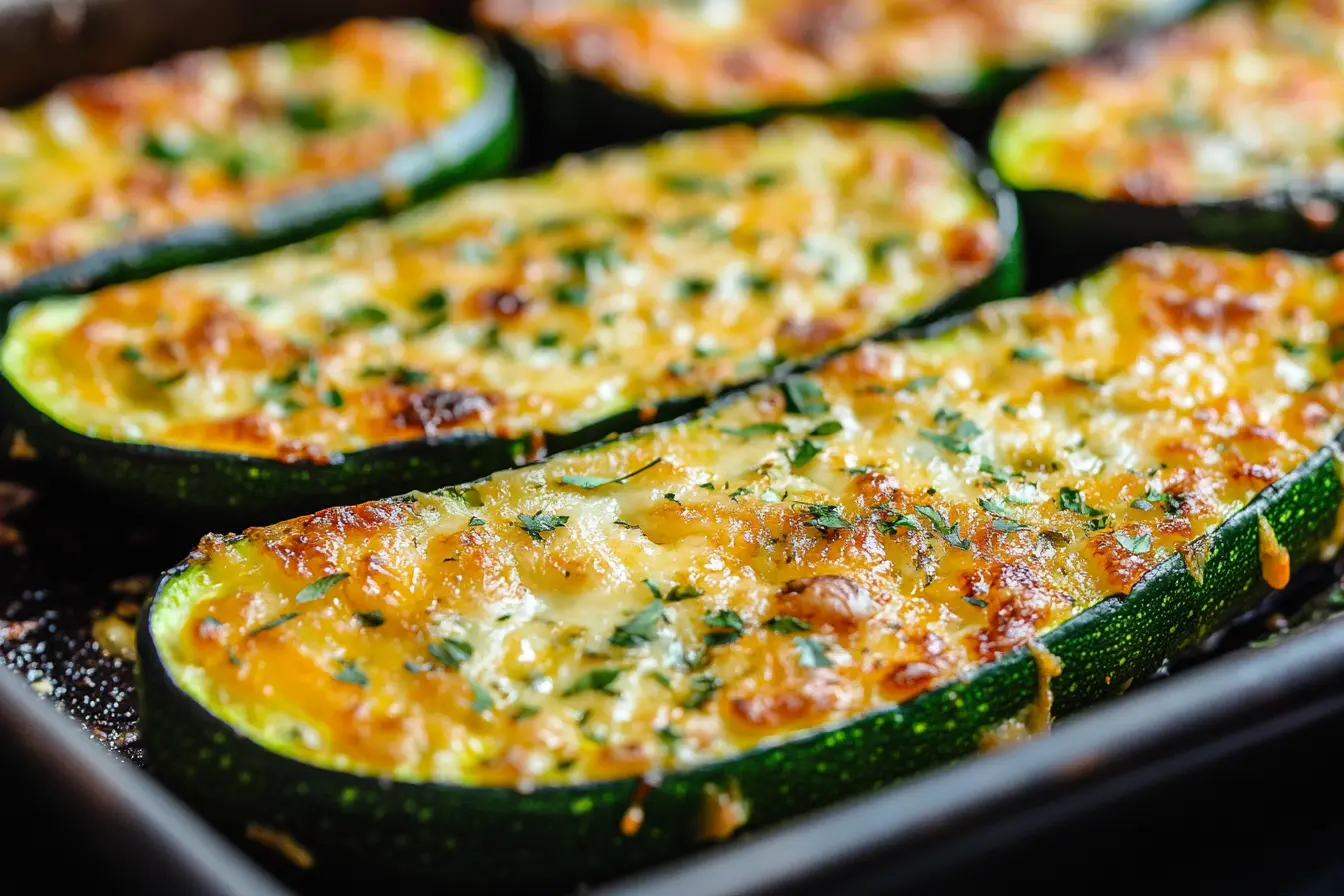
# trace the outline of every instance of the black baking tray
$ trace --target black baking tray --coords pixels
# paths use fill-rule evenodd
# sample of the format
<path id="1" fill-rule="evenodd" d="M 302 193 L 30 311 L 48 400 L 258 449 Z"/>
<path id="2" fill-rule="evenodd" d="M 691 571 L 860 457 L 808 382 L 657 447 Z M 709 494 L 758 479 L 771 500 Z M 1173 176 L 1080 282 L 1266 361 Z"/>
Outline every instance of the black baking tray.
<path id="1" fill-rule="evenodd" d="M 981 892 L 998 868 L 1025 886 L 1093 880 L 1103 891 L 1146 862 L 1169 885 L 1181 879 L 1181 865 L 1195 869 L 1184 889 L 1283 893 L 1292 868 L 1301 877 L 1309 842 L 1332 854 L 1344 834 L 1344 819 L 1333 819 L 1343 778 L 1331 748 L 1344 734 L 1344 626 L 1335 570 L 1317 565 L 1298 575 L 1292 586 L 1119 699 L 1058 723 L 1052 735 L 973 759 L 598 889 L 611 895 L 801 893 L 843 887 L 845 892 Z M 62 859 L 48 866 L 51 882 L 78 880 L 87 859 L 103 892 L 282 894 L 292 878 L 274 856 L 227 842 L 140 769 L 131 663 L 105 654 L 91 634 L 95 625 L 116 628 L 132 619 L 155 575 L 187 555 L 199 533 L 151 519 L 128 520 L 117 506 L 91 505 L 84 494 L 26 461 L 0 458 L 0 666 L 0 755 L 5 792 L 0 817 L 24 827 L 0 841 L 0 864 L 10 869 L 46 850 Z M 355 14 L 420 15 L 451 26 L 461 24 L 465 3 L 442 0 L 287 0 L 277 3 L 206 0 L 21 0 L 0 10 L 0 103 L 23 101 L 61 78 L 135 65 L 192 47 L 267 38 L 319 27 Z M 1197 829 L 1237 855 L 1203 863 L 1190 859 Z M 1313 879 L 1325 892 L 1344 892 L 1343 865 Z M 1263 855 L 1267 878 L 1248 871 L 1252 846 Z M 1053 873 L 1042 878 L 1031 855 L 1048 855 Z M 1149 840 L 1169 843 L 1172 854 L 1144 850 Z M 1060 879 L 1068 853 L 1085 859 Z"/>

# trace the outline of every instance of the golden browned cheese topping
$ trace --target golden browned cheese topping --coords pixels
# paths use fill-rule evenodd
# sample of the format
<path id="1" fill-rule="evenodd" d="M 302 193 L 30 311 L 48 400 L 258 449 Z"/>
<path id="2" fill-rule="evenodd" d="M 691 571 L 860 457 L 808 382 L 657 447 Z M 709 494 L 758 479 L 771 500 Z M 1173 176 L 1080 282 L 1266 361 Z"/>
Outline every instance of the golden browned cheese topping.
<path id="1" fill-rule="evenodd" d="M 149 68 L 71 82 L 24 109 L 0 112 L 0 287 L 100 248 L 208 220 L 242 221 L 258 204 L 373 169 L 392 152 L 423 137 L 471 107 L 484 91 L 487 68 L 478 46 L 419 23 L 354 20 L 322 36 L 236 49 L 193 52 Z"/>
<path id="2" fill-rule="evenodd" d="M 1091 197 L 1159 205 L 1210 202 L 1313 187 L 1339 192 L 1344 180 L 1344 3 L 1339 0 L 1283 0 L 1262 4 L 1239 3 L 1220 8 L 1160 38 L 1128 49 L 1123 55 L 1069 64 L 1051 70 L 1008 99 L 994 134 L 993 153 L 1001 171 L 1016 187 L 1063 190 Z"/>
<path id="3" fill-rule="evenodd" d="M 706 415 L 441 493 L 333 509 L 230 539 L 206 538 L 188 568 L 165 586 L 152 612 L 153 639 L 176 681 L 223 719 L 278 752 L 318 764 L 404 778 L 486 784 L 574 783 L 690 766 L 887 707 L 970 673 L 1113 594 L 1127 594 L 1146 573 L 1215 527 L 1329 441 L 1344 421 L 1344 377 L 1334 361 L 1344 329 L 1344 281 L 1327 263 L 1281 255 L 1255 257 L 1185 249 L 1135 250 L 1079 287 L 983 308 L 971 322 L 928 341 L 867 345 L 833 359 L 816 374 L 757 389 Z"/>
<path id="4" fill-rule="evenodd" d="M 472 186 L 391 222 L 368 222 L 314 242 L 230 264 L 188 270 L 74 299 L 51 299 L 30 307 L 12 324 L 0 356 L 6 376 L 38 407 L 71 429 L 106 438 L 292 459 L 319 459 L 384 443 L 437 437 L 467 428 L 517 438 L 539 431 L 570 433 L 625 410 L 702 394 L 758 378 L 782 359 L 810 358 L 886 330 L 986 277 L 1007 249 L 993 206 L 955 156 L 950 136 L 937 125 L 794 118 L 758 131 L 742 126 L 676 136 L 644 148 L 567 159 L 543 175 Z"/>
<path id="5" fill-rule="evenodd" d="M 686 2 L 635 2 L 616 0 L 477 0 L 476 13 L 486 24 L 506 31 L 552 62 L 635 95 L 684 112 L 720 112 L 770 106 L 816 104 L 868 91 L 905 87 L 950 95 L 973 89 L 981 76 L 996 69 L 1026 67 L 1088 50 L 1123 21 L 1162 17 L 1187 4 L 1170 0 L 758 0 L 690 0 Z"/>

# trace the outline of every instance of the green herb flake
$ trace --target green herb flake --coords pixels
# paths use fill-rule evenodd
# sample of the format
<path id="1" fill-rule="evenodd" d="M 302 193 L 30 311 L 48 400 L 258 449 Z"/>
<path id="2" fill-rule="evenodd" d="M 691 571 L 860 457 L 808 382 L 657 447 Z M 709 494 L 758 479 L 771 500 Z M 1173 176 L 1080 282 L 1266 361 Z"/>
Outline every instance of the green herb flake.
<path id="1" fill-rule="evenodd" d="M 433 658 L 446 667 L 453 669 L 459 669 L 461 665 L 473 655 L 474 649 L 472 645 L 465 641 L 448 638 L 444 638 L 428 646 L 428 651 Z"/>
<path id="2" fill-rule="evenodd" d="M 884 535 L 894 535 L 900 528 L 906 528 L 918 530 L 920 527 L 918 521 L 910 514 L 898 513 L 890 518 L 877 521 L 878 530 Z"/>
<path id="3" fill-rule="evenodd" d="M 118 353 L 119 358 L 125 361 L 133 364 L 142 360 L 142 353 L 135 346 L 129 345 L 124 345 Z"/>
<path id="4" fill-rule="evenodd" d="M 518 518 L 521 526 L 534 540 L 541 541 L 543 533 L 556 530 L 565 526 L 570 518 L 566 515 L 555 515 L 545 512 L 534 514 L 520 514 Z"/>
<path id="5" fill-rule="evenodd" d="M 491 695 L 484 686 L 473 680 L 468 680 L 472 691 L 473 697 L 471 705 L 471 709 L 478 713 L 484 713 L 493 709 L 494 704 Z"/>
<path id="6" fill-rule="evenodd" d="M 749 438 L 762 435 L 768 435 L 789 432 L 788 427 L 782 423 L 774 422 L 761 422 L 741 428 L 721 428 L 720 431 L 726 434 L 743 438 Z"/>
<path id="7" fill-rule="evenodd" d="M 1060 488 L 1058 499 L 1058 505 L 1060 509 L 1090 517 L 1102 516 L 1104 511 L 1087 505 L 1080 491 L 1069 487 Z"/>
<path id="8" fill-rule="evenodd" d="M 360 670 L 355 662 L 347 659 L 337 660 L 338 668 L 333 677 L 337 682 L 352 684 L 361 687 L 367 686 L 369 680 L 364 672 Z"/>
<path id="9" fill-rule="evenodd" d="M 791 413 L 815 416 L 828 413 L 831 407 L 825 399 L 824 393 L 820 386 L 811 380 L 800 376 L 792 376 L 785 379 L 781 387 L 786 400 L 786 410 Z"/>
<path id="10" fill-rule="evenodd" d="M 299 591 L 295 599 L 300 604 L 310 602 L 324 597 L 332 587 L 348 578 L 349 574 L 345 572 L 339 572 L 331 575 L 319 578 L 311 582 Z"/>
<path id="11" fill-rule="evenodd" d="M 557 284 L 553 290 L 553 298 L 559 304 L 573 306 L 583 306 L 589 301 L 589 290 L 587 286 L 582 284 Z M 604 314 L 603 323 L 609 325 L 612 321 L 606 319 Z"/>
<path id="12" fill-rule="evenodd" d="M 800 637 L 793 640 L 798 650 L 800 665 L 805 668 L 827 668 L 833 665 L 826 653 L 826 646 L 820 641 L 815 638 L 807 637 Z"/>
<path id="13" fill-rule="evenodd" d="M 983 599 L 971 596 L 964 596 L 963 600 L 967 603 L 978 608 L 984 609 L 988 606 L 988 602 Z"/>
<path id="14" fill-rule="evenodd" d="M 714 280 L 702 277 L 687 277 L 680 281 L 676 289 L 676 294 L 679 299 L 689 299 L 702 298 L 712 292 L 716 285 Z"/>
<path id="15" fill-rule="evenodd" d="M 958 454 L 968 454 L 972 452 L 968 442 L 954 434 L 940 433 L 921 428 L 917 431 L 922 437 L 943 449 Z"/>
<path id="16" fill-rule="evenodd" d="M 468 521 L 467 526 L 468 528 L 477 527 L 483 527 L 487 525 L 483 519 L 473 515 Z"/>
<path id="17" fill-rule="evenodd" d="M 1031 362 L 1047 360 L 1051 357 L 1048 351 L 1039 346 L 1022 346 L 1013 348 L 1010 355 L 1012 360 L 1017 361 Z"/>
<path id="18" fill-rule="evenodd" d="M 275 628 L 301 615 L 296 612 L 290 612 L 281 615 L 267 622 L 248 630 L 247 634 L 249 637 L 258 635 Z"/>
<path id="19" fill-rule="evenodd" d="M 562 339 L 562 334 L 557 330 L 539 332 L 534 343 L 540 348 L 553 348 L 559 345 Z"/>
<path id="20" fill-rule="evenodd" d="M 815 427 L 809 434 L 813 436 L 824 437 L 832 435 L 842 431 L 844 426 L 838 421 L 834 420 L 828 420 Z"/>
<path id="21" fill-rule="evenodd" d="M 853 528 L 852 524 L 841 514 L 838 507 L 834 505 L 818 504 L 798 504 L 809 517 L 805 524 L 821 530 L 845 530 Z"/>
<path id="22" fill-rule="evenodd" d="M 354 615 L 359 620 L 360 624 L 366 627 L 381 627 L 385 622 L 384 614 L 380 611 L 374 610 L 372 611 L 357 611 Z"/>
<path id="23" fill-rule="evenodd" d="M 559 481 L 566 485 L 573 485 L 583 489 L 598 489 L 605 485 L 615 485 L 619 482 L 631 480 L 647 470 L 651 470 L 662 462 L 664 458 L 656 457 L 636 470 L 631 470 L 623 476 L 619 476 L 611 480 L 596 476 L 562 476 Z"/>
<path id="24" fill-rule="evenodd" d="M 811 627 L 809 623 L 795 617 L 787 616 L 772 617 L 765 623 L 765 627 L 772 633 L 781 634 L 796 634 L 810 631 Z"/>
<path id="25" fill-rule="evenodd" d="M 656 627 L 662 617 L 663 605 L 661 601 L 655 598 L 650 604 L 628 621 L 616 627 L 614 632 L 608 639 L 612 645 L 627 648 L 635 647 L 649 643 L 656 638 Z"/>
<path id="26" fill-rule="evenodd" d="M 697 598 L 703 595 L 704 591 L 696 586 L 688 584 L 674 584 L 668 593 L 666 599 L 669 603 L 682 601 Z"/>
<path id="27" fill-rule="evenodd" d="M 1131 536 L 1121 532 L 1116 532 L 1113 537 L 1124 549 L 1133 554 L 1145 554 L 1151 549 L 1153 541 L 1152 536 L 1146 532 Z"/>
<path id="28" fill-rule="evenodd" d="M 661 591 L 657 583 L 650 579 L 646 579 L 642 582 L 649 590 L 652 594 L 655 600 L 661 600 L 663 596 Z"/>
<path id="29" fill-rule="evenodd" d="M 353 327 L 373 327 L 389 321 L 389 315 L 384 309 L 376 305 L 366 304 L 347 309 L 342 316 L 342 321 L 345 325 Z"/>
<path id="30" fill-rule="evenodd" d="M 318 132 L 325 131 L 333 127 L 335 119 L 329 103 L 319 98 L 303 97 L 291 97 L 285 101 L 285 116 L 290 125 L 297 130 L 305 132 Z"/>
<path id="31" fill-rule="evenodd" d="M 593 691 L 612 696 L 619 694 L 612 687 L 622 672 L 620 668 L 597 668 L 584 673 L 572 682 L 562 693 L 562 697 L 568 697 L 589 691 Z"/>
<path id="32" fill-rule="evenodd" d="M 1025 530 L 1029 528 L 1028 526 L 1011 519 L 999 518 L 992 521 L 991 528 L 1000 531 L 1011 533 Z"/>
<path id="33" fill-rule="evenodd" d="M 916 392 L 936 385 L 940 380 L 940 376 L 936 375 L 922 375 L 914 378 L 908 381 L 897 389 L 901 392 Z"/>
<path id="34" fill-rule="evenodd" d="M 522 704 L 512 713 L 511 718 L 516 721 L 522 721 L 537 715 L 541 711 L 538 706 L 527 704 Z"/>
<path id="35" fill-rule="evenodd" d="M 335 387 L 330 387 L 322 392 L 322 399 L 323 403 L 332 408 L 341 408 L 344 404 L 344 400 L 342 395 Z"/>
<path id="36" fill-rule="evenodd" d="M 822 447 L 816 443 L 809 440 L 802 440 L 794 444 L 793 450 L 789 457 L 792 466 L 795 470 L 804 468 L 822 452 Z"/>
<path id="37" fill-rule="evenodd" d="M 915 505 L 915 510 L 926 518 L 930 520 L 938 534 L 953 547 L 964 550 L 970 550 L 970 541 L 962 537 L 960 533 L 960 524 L 950 524 L 938 509 L 928 505 Z"/>
<path id="38" fill-rule="evenodd" d="M 692 677 L 690 681 L 690 692 L 681 705 L 688 709 L 698 709 L 711 700 L 716 692 L 723 687 L 724 682 L 716 676 L 709 674 L 703 674 Z"/>

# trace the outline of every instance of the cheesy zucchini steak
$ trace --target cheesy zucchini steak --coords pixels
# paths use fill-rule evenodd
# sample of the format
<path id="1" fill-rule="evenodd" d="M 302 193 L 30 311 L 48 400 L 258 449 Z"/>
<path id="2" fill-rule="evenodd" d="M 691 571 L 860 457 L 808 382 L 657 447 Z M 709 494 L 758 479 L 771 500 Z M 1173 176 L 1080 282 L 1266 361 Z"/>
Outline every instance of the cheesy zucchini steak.
<path id="1" fill-rule="evenodd" d="M 52 298 L 15 309 L 0 349 L 12 417 L 37 449 L 101 484 L 147 499 L 160 508 L 245 509 L 255 522 L 436 482 L 460 481 L 691 409 L 720 392 L 897 328 L 1018 289 L 1015 206 L 959 141 L 933 122 L 893 123 L 793 118 L 757 131 L 742 124 L 564 161 L 546 173 L 469 187 L 390 222 L 374 221 L 266 255 L 106 289 L 89 296 Z"/>
<path id="2" fill-rule="evenodd" d="M 818 368 L 729 398 L 700 414 L 458 487 L 334 509 L 230 537 L 207 536 L 188 560 L 163 578 L 139 630 L 141 716 L 148 752 L 160 777 L 232 831 L 249 821 L 283 833 L 323 862 L 511 886 L 608 876 L 686 850 L 696 838 L 775 821 L 965 754 L 993 738 L 1110 695 L 1288 579 L 1297 564 L 1340 540 L 1341 459 L 1334 442 L 1344 423 L 1344 265 L 1281 254 L 1257 256 L 1154 246 L 1129 253 L 1091 278 L 1035 298 L 988 304 L 941 333 L 894 344 L 868 343 Z"/>
<path id="3" fill-rule="evenodd" d="M 109 283 L 136 279 L 183 265 L 248 254 L 298 239 L 426 197 L 457 181 L 495 173 L 507 166 L 515 144 L 515 98 L 512 72 L 475 42 L 413 21 L 354 20 L 322 35 L 240 48 L 189 53 L 151 67 L 70 82 L 25 108 L 0 112 L 0 302 L 51 294 L 80 292 Z"/>
<path id="4" fill-rule="evenodd" d="M 1344 1 L 1276 0 L 1223 5 L 1161 37 L 1135 43 L 1120 52 L 1052 68 L 1008 99 L 992 134 L 992 156 L 1000 173 L 1019 193 L 1028 230 L 1043 235 L 1037 249 L 1075 269 L 1129 246 L 1156 240 L 1219 245 L 1257 251 L 1272 247 L 1331 252 L 1344 246 L 1344 223 L 1340 219 L 1344 182 L 1344 73 L 1336 48 L 1344 33 Z"/>
<path id="5" fill-rule="evenodd" d="M 903 114 L 915 109 L 951 113 L 959 126 L 982 125 L 1005 94 L 1031 71 L 1062 57 L 1078 55 L 1123 35 L 1175 20 L 1200 5 L 1196 0 L 944 0 L 702 0 L 634 3 L 623 0 L 476 0 L 474 11 L 482 25 L 500 35 L 507 55 L 519 70 L 535 115 L 543 121 L 536 135 L 568 149 L 651 135 L 670 128 L 764 116 L 784 110 L 835 108 L 875 115 Z"/>

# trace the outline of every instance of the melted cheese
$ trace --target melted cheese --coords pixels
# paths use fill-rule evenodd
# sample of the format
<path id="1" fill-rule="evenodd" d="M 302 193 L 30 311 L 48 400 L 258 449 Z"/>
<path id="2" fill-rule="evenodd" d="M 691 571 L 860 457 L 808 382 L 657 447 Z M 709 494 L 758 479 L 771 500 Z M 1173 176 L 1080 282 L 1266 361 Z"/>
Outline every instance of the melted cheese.
<path id="1" fill-rule="evenodd" d="M 971 322 L 935 339 L 863 347 L 837 357 L 808 379 L 757 388 L 695 419 L 497 475 L 468 487 L 326 511 L 232 538 L 207 537 L 185 571 L 166 585 L 151 614 L 153 639 L 175 679 L 220 718 L 278 752 L 320 765 L 409 779 L 523 786 L 614 778 L 697 765 L 891 706 L 987 664 L 1115 593 L 1127 594 L 1145 574 L 1214 528 L 1331 439 L 1344 423 L 1344 377 L 1331 358 L 1330 341 L 1344 323 L 1344 280 L 1326 263 L 1283 255 L 1252 256 L 1160 247 L 1134 251 L 1077 288 L 984 307 Z"/>
<path id="2" fill-rule="evenodd" d="M 1091 197 L 1164 205 L 1246 198 L 1279 191 L 1300 195 L 1314 188 L 1337 192 L 1344 187 L 1344 155 L 1340 141 L 1344 119 L 1344 3 L 1333 0 L 1280 0 L 1265 5 L 1240 3 L 1221 8 L 1117 58 L 1100 58 L 1054 68 L 1008 99 L 993 138 L 993 152 L 1002 173 L 1018 187 L 1059 189 Z M 1330 208 L 1303 206 L 1309 220 L 1332 223 Z"/>
<path id="3" fill-rule="evenodd" d="M 627 92 L 680 111 L 710 113 L 785 105 L 813 105 L 864 92 L 902 86 L 944 95 L 970 91 L 988 70 L 1034 66 L 1058 57 L 1086 52 L 1125 21 L 1164 18 L 1189 4 L 1167 0 L 946 0 L 709 0 L 673 3 L 633 3 L 628 0 L 567 0 L 559 3 L 530 0 L 477 0 L 476 16 L 490 26 L 507 31 L 547 60 Z"/>
<path id="4" fill-rule="evenodd" d="M 419 140 L 472 106 L 485 88 L 485 62 L 476 44 L 418 23 L 355 20 L 319 37 L 241 48 L 190 53 L 149 68 L 71 82 L 24 109 L 0 113 L 0 286 L 98 249 L 206 220 L 243 221 L 258 204 L 373 169 L 394 150 Z"/>
<path id="5" fill-rule="evenodd" d="M 516 438 L 540 431 L 570 433 L 624 410 L 707 393 L 759 377 L 782 359 L 809 358 L 882 332 L 985 277 L 1006 249 L 993 206 L 955 159 L 947 133 L 934 123 L 903 124 L 796 118 L 756 131 L 743 126 L 676 136 L 646 147 L 564 160 L 550 172 L 524 179 L 475 185 L 389 223 L 367 222 L 318 241 L 230 264 L 186 270 L 77 299 L 52 299 L 31 307 L 12 324 L 0 356 L 5 373 L 30 401 L 69 428 L 103 438 L 319 461 L 343 452 L 470 429 Z"/>

